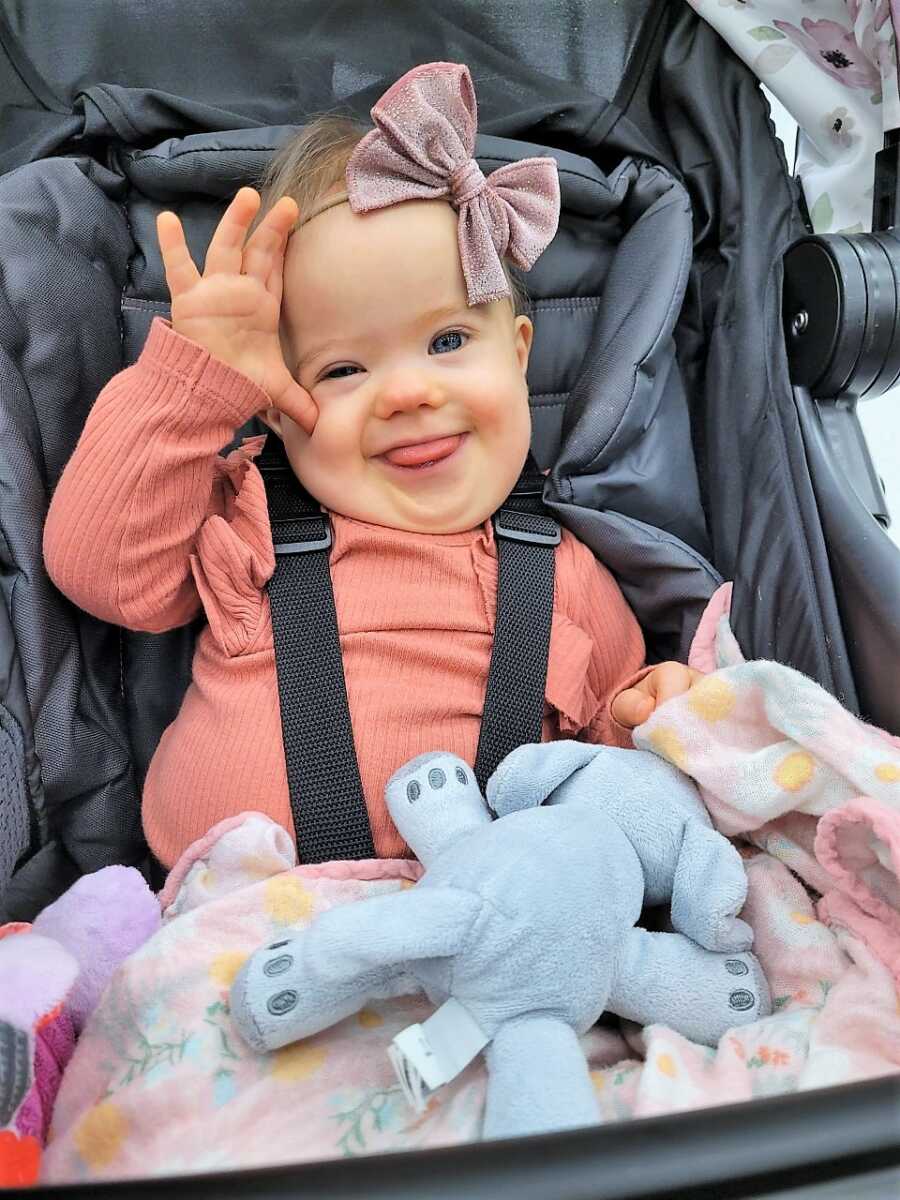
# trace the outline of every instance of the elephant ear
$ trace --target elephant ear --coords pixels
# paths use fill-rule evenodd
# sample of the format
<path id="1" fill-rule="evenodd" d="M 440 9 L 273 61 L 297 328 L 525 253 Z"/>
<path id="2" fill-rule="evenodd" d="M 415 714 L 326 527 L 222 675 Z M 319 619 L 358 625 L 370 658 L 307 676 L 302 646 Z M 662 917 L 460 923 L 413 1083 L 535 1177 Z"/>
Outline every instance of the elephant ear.
<path id="1" fill-rule="evenodd" d="M 553 742 L 521 745 L 505 757 L 489 778 L 486 787 L 486 802 L 497 817 L 540 805 L 564 782 L 603 751 L 604 747 L 567 740 Z"/>

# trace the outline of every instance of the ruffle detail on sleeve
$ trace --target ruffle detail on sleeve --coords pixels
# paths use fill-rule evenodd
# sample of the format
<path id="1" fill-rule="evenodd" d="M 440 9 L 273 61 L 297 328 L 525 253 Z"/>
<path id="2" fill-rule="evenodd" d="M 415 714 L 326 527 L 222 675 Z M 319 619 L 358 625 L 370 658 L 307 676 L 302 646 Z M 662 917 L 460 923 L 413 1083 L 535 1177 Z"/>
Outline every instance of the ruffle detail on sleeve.
<path id="1" fill-rule="evenodd" d="M 589 668 L 594 644 L 590 636 L 567 616 L 555 610 L 552 621 L 545 696 L 548 703 L 557 713 L 560 734 L 575 736 L 593 721 L 602 703 L 589 681 Z"/>
<path id="2" fill-rule="evenodd" d="M 203 604 L 213 638 L 227 656 L 234 656 L 260 647 L 257 643 L 269 608 L 264 586 L 274 573 L 275 563 L 263 478 L 252 462 L 265 444 L 265 435 L 244 439 L 241 447 L 216 462 L 217 476 L 213 487 L 221 489 L 222 513 L 209 516 L 200 529 L 191 563 L 194 579 Z"/>

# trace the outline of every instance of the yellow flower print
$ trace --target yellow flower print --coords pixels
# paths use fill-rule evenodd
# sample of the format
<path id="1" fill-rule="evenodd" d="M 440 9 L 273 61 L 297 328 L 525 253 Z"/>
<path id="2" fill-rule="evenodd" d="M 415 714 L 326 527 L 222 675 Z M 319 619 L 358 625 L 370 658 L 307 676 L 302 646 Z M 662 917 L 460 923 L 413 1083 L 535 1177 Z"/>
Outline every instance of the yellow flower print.
<path id="1" fill-rule="evenodd" d="M 874 770 L 876 777 L 882 782 L 891 783 L 900 781 L 900 765 L 890 762 L 885 762 L 877 765 Z"/>
<path id="2" fill-rule="evenodd" d="M 675 730 L 667 726 L 658 726 L 649 733 L 649 741 L 656 752 L 673 763 L 677 767 L 682 770 L 686 770 L 687 755 L 683 745 Z"/>
<path id="3" fill-rule="evenodd" d="M 265 907 L 268 914 L 279 924 L 291 924 L 308 919 L 311 915 L 313 907 L 313 897 L 306 889 L 299 878 L 290 874 L 281 874 L 273 877 L 265 884 Z"/>
<path id="4" fill-rule="evenodd" d="M 815 762 L 807 752 L 795 752 L 787 756 L 779 762 L 774 771 L 773 776 L 775 783 L 785 791 L 797 792 L 803 789 L 812 778 L 815 770 Z"/>
<path id="5" fill-rule="evenodd" d="M 105 1101 L 90 1109 L 81 1119 L 75 1130 L 75 1143 L 80 1156 L 87 1165 L 94 1168 L 104 1167 L 112 1163 L 117 1156 L 122 1143 L 128 1133 L 128 1122 L 120 1107 L 109 1101 Z"/>
<path id="6" fill-rule="evenodd" d="M 711 723 L 721 720 L 730 715 L 734 708 L 737 697 L 732 686 L 726 681 L 713 675 L 703 679 L 693 686 L 688 693 L 688 705 L 691 710 L 703 719 Z"/>
<path id="7" fill-rule="evenodd" d="M 672 1079 L 676 1078 L 678 1073 L 674 1059 L 667 1053 L 660 1053 L 656 1059 L 656 1066 L 661 1073 Z"/>
<path id="8" fill-rule="evenodd" d="M 301 1081 L 309 1078 L 321 1069 L 327 1058 L 327 1051 L 325 1047 L 310 1040 L 297 1042 L 278 1050 L 272 1055 L 271 1064 L 272 1076 L 280 1082 L 292 1082 Z"/>
<path id="9" fill-rule="evenodd" d="M 222 988 L 230 988 L 235 978 L 248 956 L 245 952 L 234 950 L 222 952 L 214 958 L 208 969 L 211 980 Z"/>
<path id="10" fill-rule="evenodd" d="M 790 914 L 790 919 L 794 922 L 800 925 L 808 925 L 814 923 L 815 919 L 813 916 L 799 911 L 795 911 Z"/>

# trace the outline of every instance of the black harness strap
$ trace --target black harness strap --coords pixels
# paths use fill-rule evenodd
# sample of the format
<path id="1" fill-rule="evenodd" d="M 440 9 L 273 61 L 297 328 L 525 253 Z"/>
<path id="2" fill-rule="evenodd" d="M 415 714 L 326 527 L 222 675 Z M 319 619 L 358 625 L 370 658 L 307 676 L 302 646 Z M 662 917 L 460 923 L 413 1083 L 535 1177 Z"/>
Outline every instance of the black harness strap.
<path id="1" fill-rule="evenodd" d="M 257 462 L 264 479 L 277 566 L 268 586 L 290 801 L 298 848 L 304 862 L 373 858 L 375 853 L 353 739 L 329 564 L 329 551 L 332 541 L 330 521 L 297 480 L 278 437 L 271 433 Z"/>
<path id="2" fill-rule="evenodd" d="M 559 524 L 547 513 L 542 501 L 543 480 L 530 459 L 512 494 L 493 518 L 498 557 L 498 589 L 494 639 L 474 771 L 483 794 L 488 779 L 505 756 L 520 745 L 541 741 L 555 577 L 555 549 L 561 537 Z"/>
<path id="3" fill-rule="evenodd" d="M 268 584 L 290 801 L 297 839 L 305 863 L 374 857 L 374 848 L 353 740 L 329 563 L 331 532 L 328 516 L 298 482 L 279 438 L 271 434 L 257 462 L 265 483 L 277 568 Z M 493 769 L 515 746 L 541 738 L 554 583 L 554 549 L 560 539 L 559 527 L 540 502 L 543 480 L 530 459 L 515 489 L 493 519 L 498 555 L 497 618 L 475 769 L 482 791 Z"/>

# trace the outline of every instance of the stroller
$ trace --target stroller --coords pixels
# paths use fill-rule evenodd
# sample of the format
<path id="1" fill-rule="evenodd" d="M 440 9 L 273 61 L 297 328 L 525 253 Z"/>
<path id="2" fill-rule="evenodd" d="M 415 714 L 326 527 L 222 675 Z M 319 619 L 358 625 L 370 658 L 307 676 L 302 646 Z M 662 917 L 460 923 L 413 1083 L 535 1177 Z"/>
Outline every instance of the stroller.
<path id="1" fill-rule="evenodd" d="M 305 0 L 268 4 L 264 25 L 244 0 L 158 3 L 148 24 L 142 7 L 101 0 L 79 8 L 3 0 L 0 150 L 0 521 L 4 606 L 0 611 L 0 919 L 28 920 L 82 874 L 118 862 L 154 871 L 140 831 L 139 798 L 149 762 L 187 687 L 197 625 L 153 636 L 110 626 L 74 609 L 51 585 L 42 565 L 41 533 L 50 495 L 102 385 L 139 355 L 154 315 L 167 313 L 167 290 L 153 230 L 161 207 L 177 209 L 198 262 L 226 202 L 242 183 L 255 183 L 273 150 L 307 115 L 336 108 L 362 118 L 387 85 L 417 62 L 441 59 L 468 63 L 479 91 L 478 160 L 484 168 L 533 154 L 552 154 L 560 165 L 561 232 L 527 279 L 536 339 L 529 371 L 536 461 L 549 472 L 544 502 L 611 569 L 644 628 L 650 659 L 685 658 L 701 614 L 722 581 L 732 580 L 731 624 L 746 657 L 782 661 L 818 681 L 853 713 L 900 734 L 900 554 L 878 523 L 887 517 L 852 405 L 829 405 L 832 382 L 853 395 L 853 369 L 868 371 L 866 388 L 891 386 L 893 342 L 863 300 L 861 318 L 846 300 L 817 364 L 789 335 L 796 315 L 824 304 L 820 255 L 841 264 L 840 247 L 810 239 L 800 192 L 789 177 L 756 79 L 682 0 L 568 0 L 560 7 L 451 0 L 436 8 L 405 0 L 385 5 Z M 428 1195 L 609 1196 L 772 1196 L 788 1185 L 847 1177 L 845 1195 L 889 1195 L 900 1159 L 898 1079 L 890 1079 L 519 1142 L 115 1186 L 112 1194 Z M 862 320 L 865 353 L 847 357 Z"/>

